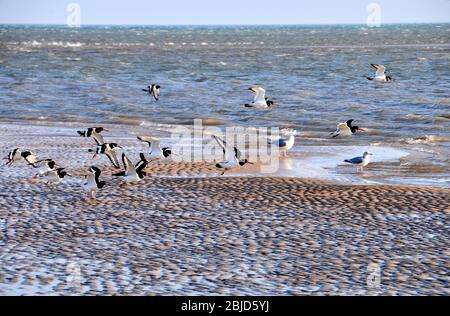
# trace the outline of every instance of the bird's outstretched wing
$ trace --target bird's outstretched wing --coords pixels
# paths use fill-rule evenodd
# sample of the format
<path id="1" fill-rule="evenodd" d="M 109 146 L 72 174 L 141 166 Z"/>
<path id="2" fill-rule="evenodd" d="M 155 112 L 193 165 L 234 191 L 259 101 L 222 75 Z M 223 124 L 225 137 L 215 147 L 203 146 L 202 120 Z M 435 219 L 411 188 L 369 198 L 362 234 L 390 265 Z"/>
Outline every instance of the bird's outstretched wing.
<path id="1" fill-rule="evenodd" d="M 140 155 L 140 159 L 141 159 L 136 165 L 136 171 L 138 174 L 142 173 L 143 170 L 147 167 L 148 163 L 148 161 L 146 159 L 144 154 L 142 152 Z"/>
<path id="2" fill-rule="evenodd" d="M 150 150 L 154 149 L 152 148 L 157 148 L 160 144 L 161 141 L 159 139 L 147 136 L 138 136 L 137 139 L 141 141 L 149 144 Z"/>
<path id="3" fill-rule="evenodd" d="M 136 170 L 134 165 L 131 161 L 126 155 L 125 153 L 122 153 L 122 159 L 125 169 L 125 174 L 128 176 L 134 174 L 132 173 L 136 173 Z"/>
<path id="4" fill-rule="evenodd" d="M 371 64 L 372 67 L 376 69 L 376 76 L 382 76 L 384 75 L 386 71 L 386 67 L 382 65 L 376 64 Z"/>
<path id="5" fill-rule="evenodd" d="M 117 156 L 116 152 L 113 150 L 107 150 L 105 153 L 105 154 L 109 159 L 115 168 L 120 169 L 120 164 L 118 159 Z"/>
<path id="6" fill-rule="evenodd" d="M 105 142 L 105 141 L 102 135 L 95 132 L 94 131 L 91 135 L 92 137 L 95 141 L 98 146 L 100 146 L 106 143 Z"/>

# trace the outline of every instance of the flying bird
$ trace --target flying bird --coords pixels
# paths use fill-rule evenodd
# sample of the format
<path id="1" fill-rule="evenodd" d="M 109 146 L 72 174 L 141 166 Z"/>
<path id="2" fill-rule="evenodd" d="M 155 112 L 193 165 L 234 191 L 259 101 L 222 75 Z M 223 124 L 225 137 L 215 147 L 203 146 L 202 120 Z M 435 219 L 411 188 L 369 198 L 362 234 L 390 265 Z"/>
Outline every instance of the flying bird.
<path id="1" fill-rule="evenodd" d="M 163 159 L 167 158 L 172 155 L 172 150 L 168 147 L 161 148 L 161 142 L 159 139 L 151 137 L 145 136 L 138 136 L 137 139 L 148 144 L 149 146 L 149 157 L 151 160 L 156 159 Z"/>
<path id="2" fill-rule="evenodd" d="M 146 92 L 153 96 L 156 101 L 160 100 L 159 99 L 160 91 L 161 86 L 156 84 L 152 84 L 152 85 L 147 87 L 147 89 L 142 89 L 142 91 Z"/>
<path id="3" fill-rule="evenodd" d="M 124 182 L 119 186 L 123 187 L 127 183 L 136 183 L 142 181 L 147 174 L 144 170 L 147 167 L 148 163 L 143 153 L 140 154 L 140 160 L 135 166 L 131 161 L 126 155 L 125 153 L 122 153 L 122 158 L 123 164 L 125 168 L 125 171 L 112 175 L 118 177 L 122 177 Z"/>
<path id="4" fill-rule="evenodd" d="M 96 200 L 96 195 L 97 191 L 101 189 L 106 185 L 106 181 L 100 181 L 101 170 L 97 167 L 93 166 L 88 169 L 90 174 L 86 176 L 85 175 L 85 180 L 82 184 L 82 188 L 90 193 L 93 200 Z M 85 199 L 86 201 L 86 196 Z"/>
<path id="5" fill-rule="evenodd" d="M 222 149 L 225 158 L 225 162 L 219 163 L 215 165 L 219 169 L 223 169 L 222 175 L 224 175 L 227 171 L 235 168 L 239 166 L 243 166 L 247 164 L 254 164 L 245 159 L 241 159 L 242 153 L 235 147 L 227 146 L 227 142 L 218 137 L 214 135 L 212 136 Z"/>
<path id="6" fill-rule="evenodd" d="M 354 134 L 359 131 L 361 131 L 361 132 L 365 131 L 364 129 L 359 127 L 360 126 L 354 126 L 351 124 L 355 121 L 352 119 L 350 120 L 349 120 L 345 123 L 339 123 L 337 126 L 337 130 L 334 132 L 329 134 L 334 138 L 335 138 L 339 136 L 350 136 Z"/>
<path id="7" fill-rule="evenodd" d="M 92 137 L 96 142 L 101 144 L 105 143 L 105 141 L 102 136 L 101 133 L 108 130 L 102 127 L 91 127 L 93 128 L 88 128 L 85 130 L 77 131 L 78 135 L 82 137 Z"/>
<path id="8" fill-rule="evenodd" d="M 372 67 L 376 69 L 375 77 L 367 77 L 368 80 L 378 82 L 384 83 L 385 82 L 389 82 L 394 80 L 394 78 L 390 76 L 386 76 L 386 67 L 382 65 L 376 64 L 371 64 Z"/>
<path id="9" fill-rule="evenodd" d="M 16 148 L 9 152 L 8 155 L 2 160 L 7 160 L 6 164 L 4 165 L 12 166 L 12 164 L 16 161 L 25 160 L 28 164 L 32 164 L 36 162 L 37 160 L 36 155 L 31 151 L 24 151 L 22 152 L 20 148 Z"/>
<path id="10" fill-rule="evenodd" d="M 282 152 L 285 158 L 286 156 L 287 158 L 287 152 L 291 149 L 292 149 L 295 143 L 295 136 L 297 135 L 297 131 L 291 129 L 287 129 L 283 131 L 282 130 L 284 137 L 273 139 L 268 141 L 268 144 L 274 146 L 278 147 L 281 153 Z"/>
<path id="11" fill-rule="evenodd" d="M 46 159 L 44 160 L 37 161 L 34 163 L 30 164 L 34 169 L 34 170 L 38 172 L 31 178 L 35 179 L 40 176 L 42 176 L 49 172 L 56 170 L 57 163 L 51 159 Z"/>
<path id="12" fill-rule="evenodd" d="M 63 181 L 66 176 L 70 176 L 65 170 L 65 168 L 57 168 L 59 169 L 55 169 L 48 171 L 44 174 L 46 181 L 47 185 L 53 184 L 51 185 L 56 185 Z"/>
<path id="13" fill-rule="evenodd" d="M 266 93 L 265 89 L 264 89 L 260 87 L 250 87 L 249 90 L 251 90 L 255 95 L 253 101 L 249 104 L 245 104 L 245 107 L 250 108 L 267 108 L 275 104 L 274 103 L 274 102 L 265 97 Z"/>
<path id="14" fill-rule="evenodd" d="M 93 153 L 94 153 L 94 155 L 92 159 L 94 159 L 99 155 L 106 155 L 112 164 L 116 169 L 120 169 L 120 164 L 115 151 L 115 148 L 123 148 L 116 143 L 106 143 L 96 138 L 94 138 L 95 141 L 97 145 L 96 149 L 89 149 L 88 152 Z"/>

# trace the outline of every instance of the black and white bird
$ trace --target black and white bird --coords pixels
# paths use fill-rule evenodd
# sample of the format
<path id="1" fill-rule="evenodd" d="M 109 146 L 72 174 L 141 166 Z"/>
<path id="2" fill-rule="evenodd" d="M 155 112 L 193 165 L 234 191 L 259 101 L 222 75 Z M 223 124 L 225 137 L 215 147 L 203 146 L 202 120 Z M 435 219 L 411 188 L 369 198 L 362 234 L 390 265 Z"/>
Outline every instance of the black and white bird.
<path id="1" fill-rule="evenodd" d="M 88 152 L 93 153 L 94 153 L 93 159 L 100 155 L 106 155 L 112 164 L 116 169 L 120 169 L 120 164 L 115 151 L 115 148 L 123 148 L 118 145 L 119 144 L 113 143 L 99 143 L 96 139 L 97 145 L 96 149 L 89 149 Z"/>
<path id="2" fill-rule="evenodd" d="M 253 101 L 249 104 L 245 104 L 245 107 L 250 108 L 267 108 L 275 104 L 274 103 L 274 102 L 265 97 L 266 93 L 266 90 L 260 87 L 250 87 L 249 90 L 251 90 L 255 95 Z"/>
<path id="3" fill-rule="evenodd" d="M 367 77 L 368 80 L 382 83 L 387 82 L 393 81 L 395 79 L 394 78 L 390 76 L 386 76 L 386 67 L 382 65 L 376 64 L 371 64 L 372 67 L 376 69 L 376 72 L 374 77 Z"/>
<path id="4" fill-rule="evenodd" d="M 119 186 L 122 187 L 128 183 L 136 183 L 142 181 L 147 174 L 144 170 L 147 167 L 148 163 L 143 153 L 140 154 L 140 160 L 135 166 L 131 161 L 126 155 L 125 153 L 122 153 L 122 158 L 123 164 L 125 168 L 125 171 L 112 175 L 118 177 L 123 177 L 123 183 Z"/>
<path id="5" fill-rule="evenodd" d="M 364 129 L 359 127 L 360 126 L 354 126 L 352 125 L 354 121 L 353 119 L 349 120 L 345 123 L 339 123 L 337 126 L 337 130 L 334 132 L 329 134 L 334 138 L 335 138 L 339 136 L 349 136 L 353 135 L 359 131 L 361 132 L 365 131 Z"/>
<path id="6" fill-rule="evenodd" d="M 7 161 L 5 165 L 11 166 L 15 161 L 19 161 L 24 160 L 29 164 L 34 164 L 37 160 L 36 155 L 31 151 L 23 151 L 22 152 L 20 148 L 16 148 L 9 152 L 8 155 L 3 159 Z"/>
<path id="7" fill-rule="evenodd" d="M 147 87 L 147 89 L 142 89 L 142 91 L 146 92 L 153 96 L 156 101 L 160 100 L 159 99 L 160 91 L 161 86 L 157 84 L 152 84 L 152 85 Z"/>
<path id="8" fill-rule="evenodd" d="M 344 161 L 347 163 L 349 163 L 357 166 L 357 171 L 363 171 L 364 167 L 365 167 L 371 162 L 371 158 L 373 155 L 373 154 L 369 152 L 365 152 L 362 157 L 357 157 L 350 159 Z"/>
<path id="9" fill-rule="evenodd" d="M 148 144 L 150 148 L 149 151 L 149 158 L 150 160 L 163 159 L 170 157 L 172 154 L 172 150 L 168 147 L 161 148 L 161 142 L 159 139 L 151 137 L 145 136 L 138 136 L 137 139 Z"/>
<path id="10" fill-rule="evenodd" d="M 295 141 L 295 136 L 297 135 L 297 131 L 290 129 L 286 129 L 282 131 L 283 137 L 279 137 L 274 139 L 269 140 L 267 144 L 278 147 L 279 151 L 285 156 L 283 157 L 287 157 L 287 152 L 294 147 Z"/>
<path id="11" fill-rule="evenodd" d="M 227 171 L 235 168 L 239 166 L 243 166 L 247 164 L 254 164 L 245 159 L 241 159 L 242 155 L 240 151 L 235 147 L 227 146 L 227 142 L 218 137 L 214 135 L 212 137 L 214 138 L 221 148 L 222 148 L 225 160 L 224 162 L 216 164 L 217 169 L 223 169 L 222 175 L 224 175 Z"/>
<path id="12" fill-rule="evenodd" d="M 55 171 L 56 169 L 57 163 L 51 159 L 46 159 L 44 160 L 37 161 L 34 163 L 30 164 L 34 169 L 37 173 L 37 174 L 33 176 L 33 180 L 40 176 L 42 176 L 48 172 Z"/>
<path id="13" fill-rule="evenodd" d="M 45 173 L 43 175 L 46 181 L 46 184 L 49 185 L 56 185 L 62 182 L 66 176 L 71 176 L 66 172 L 65 168 L 57 168 L 59 169 L 55 169 L 48 171 Z"/>
<path id="14" fill-rule="evenodd" d="M 108 130 L 102 127 L 93 127 L 89 128 L 85 129 L 87 130 L 77 131 L 77 133 L 82 137 L 93 137 L 96 142 L 101 144 L 105 143 L 105 142 L 101 133 Z"/>
<path id="15" fill-rule="evenodd" d="M 85 176 L 85 180 L 82 184 L 82 188 L 87 191 L 90 192 L 91 196 L 92 199 L 95 200 L 97 191 L 101 189 L 106 185 L 106 181 L 100 181 L 101 170 L 97 167 L 93 166 L 89 168 L 89 175 Z"/>

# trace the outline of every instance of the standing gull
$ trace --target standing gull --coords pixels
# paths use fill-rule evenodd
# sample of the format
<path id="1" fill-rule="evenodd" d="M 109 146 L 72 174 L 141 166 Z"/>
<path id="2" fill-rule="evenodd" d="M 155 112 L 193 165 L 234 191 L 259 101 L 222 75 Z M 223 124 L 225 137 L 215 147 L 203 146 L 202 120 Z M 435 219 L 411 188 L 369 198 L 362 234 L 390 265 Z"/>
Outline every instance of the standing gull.
<path id="1" fill-rule="evenodd" d="M 358 126 L 354 126 L 351 124 L 355 121 L 352 119 L 350 120 L 349 120 L 345 123 L 339 123 L 337 126 L 337 130 L 334 132 L 330 134 L 334 138 L 338 137 L 339 136 L 350 136 L 354 134 L 359 131 L 366 131 Z"/>
<path id="2" fill-rule="evenodd" d="M 346 162 L 357 166 L 357 171 L 363 171 L 364 167 L 368 165 L 370 162 L 373 155 L 373 154 L 369 152 L 365 152 L 362 157 L 357 157 L 350 159 L 344 161 Z"/>
<path id="3" fill-rule="evenodd" d="M 247 164 L 254 164 L 245 159 L 241 159 L 242 153 L 235 147 L 228 146 L 226 142 L 220 138 L 216 136 L 212 136 L 216 141 L 222 149 L 224 154 L 225 162 L 220 163 L 216 164 L 216 168 L 223 169 L 222 175 L 224 175 L 227 171 L 235 168 L 239 166 L 243 166 Z"/>
<path id="4" fill-rule="evenodd" d="M 293 148 L 295 141 L 295 136 L 297 135 L 297 131 L 291 129 L 287 129 L 282 131 L 282 132 L 285 137 L 269 140 L 267 144 L 278 147 L 281 153 L 282 152 L 285 158 L 286 156 L 287 158 L 287 152 L 291 149 Z"/>
<path id="5" fill-rule="evenodd" d="M 63 181 L 66 176 L 70 176 L 65 170 L 65 168 L 59 168 L 47 172 L 44 174 L 46 181 L 47 185 L 56 185 Z"/>
<path id="6" fill-rule="evenodd" d="M 372 67 L 376 69 L 376 72 L 375 77 L 367 77 L 368 80 L 382 83 L 387 82 L 393 81 L 394 79 L 394 78 L 390 76 L 386 76 L 386 67 L 382 65 L 376 64 L 371 64 Z"/>

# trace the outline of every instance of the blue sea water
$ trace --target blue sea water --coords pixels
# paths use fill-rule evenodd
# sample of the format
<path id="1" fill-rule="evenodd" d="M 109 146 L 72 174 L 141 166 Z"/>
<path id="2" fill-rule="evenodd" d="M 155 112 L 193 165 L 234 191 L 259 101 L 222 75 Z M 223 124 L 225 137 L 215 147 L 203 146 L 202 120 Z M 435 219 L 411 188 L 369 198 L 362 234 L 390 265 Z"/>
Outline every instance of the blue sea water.
<path id="1" fill-rule="evenodd" d="M 172 124 L 191 124 L 195 118 L 208 119 L 209 123 L 223 126 L 288 127 L 297 129 L 300 133 L 298 140 L 302 145 L 327 146 L 350 143 L 354 145 L 379 144 L 413 151 L 422 158 L 410 162 L 407 170 L 419 174 L 426 173 L 441 181 L 449 177 L 450 104 L 450 24 L 423 24 L 419 25 L 389 25 L 373 29 L 363 25 L 333 26 L 178 26 L 169 27 L 129 26 L 89 26 L 78 28 L 59 26 L 0 26 L 0 119 L 4 121 L 35 120 L 66 122 L 138 124 L 142 122 Z M 370 131 L 348 140 L 335 140 L 328 137 L 329 132 L 334 131 L 337 123 L 351 118 Z M 277 105 L 273 108 L 257 111 L 242 107 L 253 98 L 247 88 L 252 85 L 262 85 Z M 369 63 L 384 64 L 395 81 L 389 84 L 375 84 L 364 79 L 374 73 Z M 161 100 L 157 103 L 140 90 L 153 82 L 161 84 Z"/>

